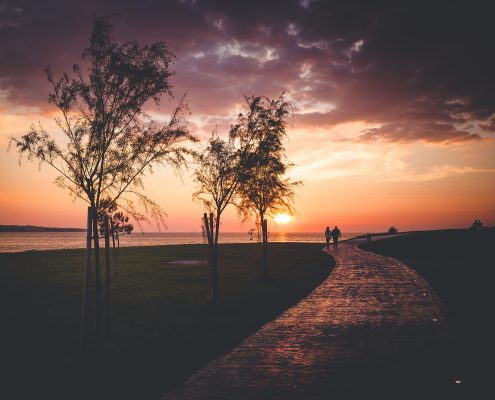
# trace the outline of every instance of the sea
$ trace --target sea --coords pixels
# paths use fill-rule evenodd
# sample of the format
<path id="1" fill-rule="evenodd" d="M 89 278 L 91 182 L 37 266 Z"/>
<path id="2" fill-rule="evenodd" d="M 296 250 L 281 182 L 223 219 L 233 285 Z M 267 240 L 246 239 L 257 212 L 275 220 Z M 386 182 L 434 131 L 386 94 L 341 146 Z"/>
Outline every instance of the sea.
<path id="1" fill-rule="evenodd" d="M 0 237 L 0 253 L 68 249 L 84 248 L 86 241 L 86 232 L 1 232 Z M 134 232 L 129 235 L 121 236 L 120 241 L 121 247 L 144 246 L 155 246 L 185 244 L 200 244 L 205 243 L 202 232 Z M 269 235 L 269 242 L 291 242 L 324 243 L 324 237 L 323 232 L 307 232 L 301 233 L 273 232 Z M 246 232 L 231 233 L 220 233 L 219 243 L 251 243 L 257 241 L 256 237 L 252 237 Z M 363 233 L 348 233 L 342 232 L 342 240 L 353 238 Z"/>

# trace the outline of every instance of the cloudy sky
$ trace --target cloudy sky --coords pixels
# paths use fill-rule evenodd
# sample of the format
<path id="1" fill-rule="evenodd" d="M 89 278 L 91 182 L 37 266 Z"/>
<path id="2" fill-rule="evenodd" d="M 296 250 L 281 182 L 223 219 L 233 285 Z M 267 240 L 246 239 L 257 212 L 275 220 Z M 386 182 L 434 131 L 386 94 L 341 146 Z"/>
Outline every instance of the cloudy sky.
<path id="1" fill-rule="evenodd" d="M 187 92 L 190 129 L 203 139 L 214 129 L 225 134 L 241 107 L 243 95 L 277 96 L 284 90 L 297 107 L 290 124 L 287 155 L 296 165 L 290 175 L 305 182 L 296 199 L 297 216 L 286 226 L 272 226 L 276 230 L 317 231 L 328 224 L 339 224 L 347 231 L 381 230 L 395 224 L 401 229 L 414 229 L 467 226 L 475 219 L 495 225 L 495 52 L 491 10 L 475 2 L 367 2 L 309 0 L 295 1 L 129 1 L 0 1 L 0 224 L 34 224 L 56 226 L 84 226 L 84 203 L 72 202 L 67 194 L 53 184 L 55 173 L 24 161 L 20 167 L 15 153 L 7 150 L 8 135 L 22 135 L 32 122 L 41 122 L 49 131 L 57 131 L 53 121 L 57 111 L 46 101 L 49 89 L 43 69 L 50 64 L 56 74 L 70 70 L 87 44 L 94 15 L 112 15 L 115 41 L 136 40 L 142 44 L 165 40 L 177 56 L 172 81 L 176 98 Z M 146 183 L 147 192 L 167 210 L 169 231 L 199 231 L 200 205 L 192 203 L 193 184 L 187 171 L 181 178 L 161 168 Z M 233 209 L 224 222 L 224 230 L 247 231 L 250 224 L 240 226 Z M 149 106 L 148 113 L 160 121 L 172 104 L 165 100 L 160 107 Z"/>

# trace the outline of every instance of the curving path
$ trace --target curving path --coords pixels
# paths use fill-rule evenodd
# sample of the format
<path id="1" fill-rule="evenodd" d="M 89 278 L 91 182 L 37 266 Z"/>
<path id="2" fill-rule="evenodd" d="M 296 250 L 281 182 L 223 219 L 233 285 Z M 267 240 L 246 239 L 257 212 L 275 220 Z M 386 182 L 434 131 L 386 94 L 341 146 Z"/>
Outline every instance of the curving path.
<path id="1" fill-rule="evenodd" d="M 439 379 L 436 372 L 443 367 L 441 350 L 448 341 L 448 331 L 441 304 L 426 282 L 413 270 L 396 260 L 357 249 L 357 241 L 341 243 L 338 250 L 330 250 L 338 262 L 331 275 L 307 297 L 273 321 L 268 323 L 228 354 L 210 363 L 188 379 L 183 386 L 167 394 L 163 399 L 327 399 L 338 393 L 365 392 L 387 388 L 428 388 Z"/>

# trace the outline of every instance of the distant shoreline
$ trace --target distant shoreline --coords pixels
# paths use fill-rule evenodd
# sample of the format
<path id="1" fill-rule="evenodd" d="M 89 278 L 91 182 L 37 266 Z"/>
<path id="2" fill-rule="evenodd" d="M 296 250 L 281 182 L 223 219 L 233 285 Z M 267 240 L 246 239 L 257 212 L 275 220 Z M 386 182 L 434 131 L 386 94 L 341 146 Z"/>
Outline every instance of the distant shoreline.
<path id="1" fill-rule="evenodd" d="M 51 227 L 47 227 L 27 225 L 0 225 L 0 232 L 85 232 L 85 229 L 79 228 L 67 228 Z"/>
<path id="2" fill-rule="evenodd" d="M 66 249 L 84 248 L 86 243 L 85 232 L 0 232 L 0 253 L 15 253 L 27 251 L 61 250 Z M 184 233 L 163 232 L 161 233 L 145 233 L 147 234 L 134 233 L 130 235 L 126 235 L 121 238 L 120 247 L 151 247 L 167 245 L 204 244 L 204 240 L 200 232 Z M 324 243 L 324 239 L 321 233 L 280 233 L 272 232 L 269 237 L 269 242 L 287 242 L 320 243 L 323 247 Z M 220 241 L 222 244 L 233 243 L 257 243 L 257 237 L 251 238 L 246 232 L 232 233 L 220 233 Z M 360 234 L 358 231 L 357 233 L 343 234 L 342 239 L 354 237 Z M 103 239 L 101 238 L 100 244 L 103 245 Z"/>
<path id="3" fill-rule="evenodd" d="M 0 225 L 0 253 L 18 253 L 34 251 L 81 249 L 86 245 L 85 231 L 77 228 L 50 228 L 29 226 Z M 150 247 L 174 245 L 203 244 L 203 238 L 200 232 L 151 232 L 141 233 L 137 232 L 130 235 L 126 235 L 121 238 L 120 247 Z M 281 242 L 302 243 L 320 243 L 323 247 L 324 243 L 323 234 L 318 232 L 306 233 L 288 232 L 284 233 L 278 232 L 272 232 L 269 236 L 269 243 Z M 256 237 L 251 238 L 246 232 L 221 232 L 220 237 L 221 244 L 238 243 L 257 243 Z M 360 232 L 343 232 L 341 241 L 366 238 L 367 235 Z M 400 232 L 396 235 L 391 235 L 386 232 L 378 233 L 370 233 L 371 241 L 390 236 L 401 236 L 413 232 Z"/>

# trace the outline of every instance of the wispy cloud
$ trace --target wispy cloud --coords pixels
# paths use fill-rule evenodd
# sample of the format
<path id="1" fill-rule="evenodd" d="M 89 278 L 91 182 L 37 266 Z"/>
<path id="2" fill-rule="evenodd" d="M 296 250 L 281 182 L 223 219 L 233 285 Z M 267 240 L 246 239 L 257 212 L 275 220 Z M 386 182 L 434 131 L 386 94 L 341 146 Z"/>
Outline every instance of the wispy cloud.
<path id="1" fill-rule="evenodd" d="M 440 166 L 435 166 L 426 172 L 422 173 L 416 173 L 412 171 L 405 172 L 400 178 L 390 179 L 389 180 L 413 181 L 417 182 L 424 181 L 429 181 L 436 180 L 452 176 L 469 174 L 490 173 L 495 173 L 495 169 L 485 168 L 476 168 L 468 166 L 461 167 L 450 165 L 438 165 Z"/>

